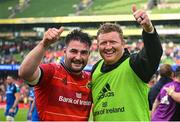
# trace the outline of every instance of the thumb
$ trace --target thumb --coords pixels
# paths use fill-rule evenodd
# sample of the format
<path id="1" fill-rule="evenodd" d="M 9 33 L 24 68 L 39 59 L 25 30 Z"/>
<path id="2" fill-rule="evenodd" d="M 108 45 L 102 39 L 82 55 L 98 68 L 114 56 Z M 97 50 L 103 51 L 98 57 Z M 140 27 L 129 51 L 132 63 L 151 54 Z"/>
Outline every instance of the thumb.
<path id="1" fill-rule="evenodd" d="M 60 34 L 64 31 L 64 27 L 60 27 L 58 30 L 59 34 Z"/>
<path id="2" fill-rule="evenodd" d="M 135 4 L 133 4 L 132 7 L 132 11 L 134 14 L 137 10 L 137 8 Z"/>

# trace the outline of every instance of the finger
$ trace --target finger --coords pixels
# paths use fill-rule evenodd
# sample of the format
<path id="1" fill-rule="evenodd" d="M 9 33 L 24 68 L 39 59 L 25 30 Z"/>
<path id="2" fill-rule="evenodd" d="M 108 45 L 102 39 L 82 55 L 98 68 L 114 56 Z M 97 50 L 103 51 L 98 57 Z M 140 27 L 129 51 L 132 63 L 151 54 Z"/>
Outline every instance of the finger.
<path id="1" fill-rule="evenodd" d="M 56 39 L 58 35 L 55 31 L 51 31 L 49 34 L 49 35 L 54 41 Z"/>
<path id="2" fill-rule="evenodd" d="M 48 32 L 48 35 L 52 37 L 53 38 L 55 38 L 58 34 L 55 30 L 55 28 L 51 28 Z"/>
<path id="3" fill-rule="evenodd" d="M 137 10 L 135 14 L 134 15 L 134 16 L 137 20 L 140 16 L 142 20 L 143 18 L 142 19 L 143 11 L 141 10 Z"/>
<path id="4" fill-rule="evenodd" d="M 135 4 L 133 4 L 132 7 L 132 11 L 134 14 L 137 10 L 137 8 Z"/>
<path id="5" fill-rule="evenodd" d="M 58 30 L 58 34 L 57 39 L 59 39 L 61 34 L 64 30 L 64 27 L 61 26 Z"/>
<path id="6" fill-rule="evenodd" d="M 58 33 L 59 33 L 59 29 L 53 28 L 52 29 L 52 30 Z"/>
<path id="7" fill-rule="evenodd" d="M 54 29 L 53 27 L 52 32 L 55 36 L 58 36 L 59 34 L 59 30 L 55 28 Z"/>
<path id="8" fill-rule="evenodd" d="M 142 18 L 139 17 L 137 20 L 138 23 L 140 24 L 142 22 Z"/>
<path id="9" fill-rule="evenodd" d="M 143 12 L 141 16 L 143 18 L 148 18 L 147 14 L 144 12 Z"/>
<path id="10" fill-rule="evenodd" d="M 46 33 L 46 39 L 48 40 L 52 40 L 53 39 L 50 34 L 51 33 Z"/>
<path id="11" fill-rule="evenodd" d="M 140 23 L 141 25 L 145 25 L 147 23 L 147 19 L 145 17 Z"/>
<path id="12" fill-rule="evenodd" d="M 58 29 L 59 34 L 60 34 L 64 31 L 64 27 L 63 26 Z"/>

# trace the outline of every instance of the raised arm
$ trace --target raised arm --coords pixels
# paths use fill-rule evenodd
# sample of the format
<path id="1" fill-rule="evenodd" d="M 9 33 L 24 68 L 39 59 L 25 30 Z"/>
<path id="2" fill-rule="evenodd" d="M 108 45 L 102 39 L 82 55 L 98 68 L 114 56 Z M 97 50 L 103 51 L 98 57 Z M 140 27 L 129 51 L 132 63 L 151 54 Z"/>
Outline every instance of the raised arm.
<path id="1" fill-rule="evenodd" d="M 147 13 L 143 9 L 139 9 L 137 10 L 135 5 L 133 5 L 132 8 L 132 10 L 134 17 L 138 23 L 142 26 L 143 30 L 142 37 L 144 45 L 143 49 L 138 53 L 132 55 L 130 60 L 130 64 L 132 68 L 139 77 L 146 83 L 150 81 L 150 79 L 155 72 L 156 72 L 159 65 L 160 60 L 163 52 L 160 40 L 157 32 L 156 31 L 156 30 L 152 24 L 152 23 Z"/>
<path id="2" fill-rule="evenodd" d="M 23 61 L 18 72 L 19 76 L 25 80 L 29 82 L 36 80 L 38 77 L 40 72 L 39 67 L 41 61 L 44 55 L 46 50 L 50 45 L 58 40 L 60 35 L 63 31 L 64 30 L 62 26 L 61 28 L 57 29 L 55 28 L 51 28 L 46 31 L 43 38 L 37 46 L 32 50 L 28 54 Z"/>

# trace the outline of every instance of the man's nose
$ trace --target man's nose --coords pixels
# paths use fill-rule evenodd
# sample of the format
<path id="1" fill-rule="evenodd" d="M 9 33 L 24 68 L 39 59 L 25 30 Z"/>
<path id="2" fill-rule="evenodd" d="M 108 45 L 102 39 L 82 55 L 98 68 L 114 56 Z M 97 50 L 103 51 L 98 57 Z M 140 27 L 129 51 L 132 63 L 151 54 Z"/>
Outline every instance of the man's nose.
<path id="1" fill-rule="evenodd" d="M 79 51 L 75 57 L 77 59 L 81 59 L 81 53 Z"/>
<path id="2" fill-rule="evenodd" d="M 108 49 L 112 48 L 112 46 L 110 42 L 107 42 L 105 48 Z"/>

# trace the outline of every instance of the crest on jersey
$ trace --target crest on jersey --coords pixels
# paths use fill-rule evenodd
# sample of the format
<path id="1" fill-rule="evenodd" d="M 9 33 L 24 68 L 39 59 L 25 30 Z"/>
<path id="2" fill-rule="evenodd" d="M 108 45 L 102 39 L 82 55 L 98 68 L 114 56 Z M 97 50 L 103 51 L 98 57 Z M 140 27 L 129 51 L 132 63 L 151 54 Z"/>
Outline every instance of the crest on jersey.
<path id="1" fill-rule="evenodd" d="M 88 81 L 86 85 L 86 89 L 87 88 L 91 89 L 92 87 L 92 85 L 91 81 Z"/>
<path id="2" fill-rule="evenodd" d="M 82 98 L 82 93 L 76 93 L 76 97 L 78 98 Z"/>

